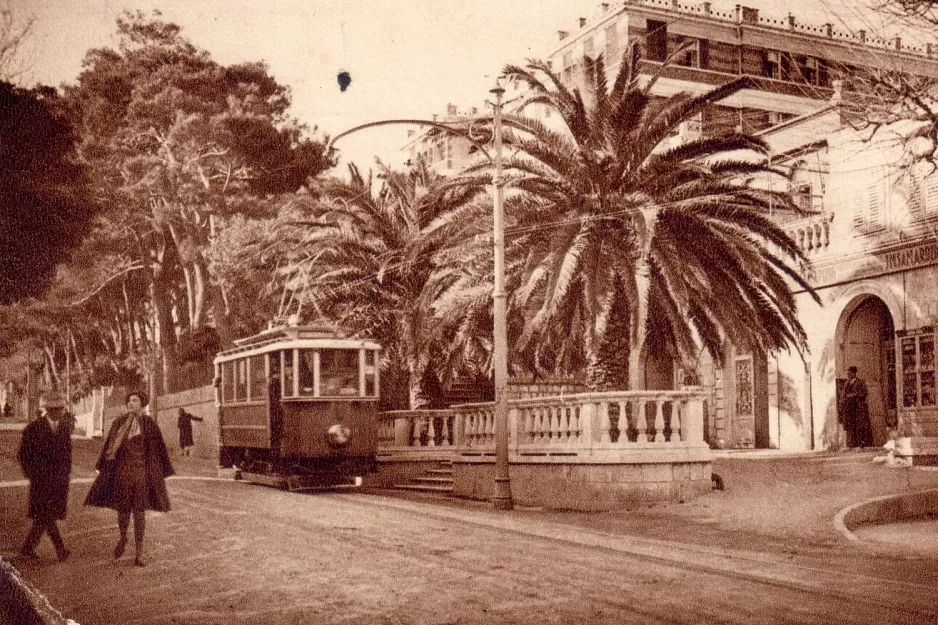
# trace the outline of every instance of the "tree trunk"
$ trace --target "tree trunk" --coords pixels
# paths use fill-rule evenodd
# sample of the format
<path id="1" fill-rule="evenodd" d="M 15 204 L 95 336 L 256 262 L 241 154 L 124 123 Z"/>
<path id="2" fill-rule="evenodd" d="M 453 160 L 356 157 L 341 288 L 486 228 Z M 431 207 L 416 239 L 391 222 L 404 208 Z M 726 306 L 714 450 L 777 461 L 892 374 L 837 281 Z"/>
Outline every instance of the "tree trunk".
<path id="1" fill-rule="evenodd" d="M 587 386 L 591 391 L 625 390 L 631 387 L 629 374 L 634 368 L 630 366 L 630 334 L 629 311 L 625 289 L 618 278 L 613 285 L 612 300 L 603 334 L 594 338 L 589 342 L 587 354 Z"/>
<path id="2" fill-rule="evenodd" d="M 635 308 L 634 327 L 630 328 L 629 357 L 629 369 L 628 374 L 630 390 L 641 390 L 644 385 L 644 381 L 641 368 L 641 358 L 647 333 L 648 309 L 650 290 L 650 264 L 647 251 L 639 258 L 635 269 L 636 303 Z"/>

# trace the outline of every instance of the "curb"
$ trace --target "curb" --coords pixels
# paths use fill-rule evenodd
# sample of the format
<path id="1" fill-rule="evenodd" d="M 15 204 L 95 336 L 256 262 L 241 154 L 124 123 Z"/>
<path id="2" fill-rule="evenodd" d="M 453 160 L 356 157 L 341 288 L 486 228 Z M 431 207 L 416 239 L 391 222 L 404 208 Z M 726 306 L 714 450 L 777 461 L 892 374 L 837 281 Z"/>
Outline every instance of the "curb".
<path id="1" fill-rule="evenodd" d="M 833 522 L 836 529 L 846 538 L 855 543 L 864 542 L 852 532 L 860 526 L 885 524 L 916 519 L 925 519 L 938 515 L 938 489 L 929 489 L 917 492 L 895 495 L 888 495 L 872 498 L 844 508 L 835 515 Z"/>
<path id="2" fill-rule="evenodd" d="M 5 599 L 0 606 L 0 625 L 79 625 L 76 621 L 67 618 L 54 608 L 43 595 L 21 576 L 17 570 L 8 562 L 0 557 L 0 595 Z"/>

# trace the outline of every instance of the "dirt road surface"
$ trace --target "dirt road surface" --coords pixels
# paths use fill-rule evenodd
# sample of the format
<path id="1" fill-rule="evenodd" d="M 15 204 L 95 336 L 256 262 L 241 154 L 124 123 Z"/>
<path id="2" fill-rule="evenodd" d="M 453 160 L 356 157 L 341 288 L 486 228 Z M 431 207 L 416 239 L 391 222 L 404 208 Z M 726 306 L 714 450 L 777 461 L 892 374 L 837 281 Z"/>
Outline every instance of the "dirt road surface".
<path id="1" fill-rule="evenodd" d="M 86 625 L 179 624 L 296 624 L 657 623 L 937 623 L 938 615 L 933 595 L 938 563 L 932 559 L 870 561 L 869 554 L 837 555 L 825 549 L 791 551 L 706 545 L 623 534 L 557 522 L 535 510 L 501 514 L 482 504 L 442 505 L 358 492 L 330 493 L 292 493 L 241 483 L 193 478 L 170 481 L 173 512 L 148 515 L 148 567 L 132 566 L 132 548 L 119 563 L 110 557 L 117 534 L 113 512 L 80 506 L 88 484 L 75 484 L 65 534 L 73 555 L 67 563 L 54 563 L 48 542 L 42 545 L 43 564 L 15 563 L 65 616 Z M 1 551 L 8 555 L 25 531 L 24 488 L 0 488 Z"/>

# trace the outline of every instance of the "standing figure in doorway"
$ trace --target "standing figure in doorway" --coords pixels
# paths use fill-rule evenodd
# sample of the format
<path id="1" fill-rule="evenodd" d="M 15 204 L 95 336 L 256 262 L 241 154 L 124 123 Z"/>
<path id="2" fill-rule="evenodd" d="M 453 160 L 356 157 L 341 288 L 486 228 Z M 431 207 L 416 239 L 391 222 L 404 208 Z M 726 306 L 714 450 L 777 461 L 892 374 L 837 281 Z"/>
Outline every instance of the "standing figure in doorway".
<path id="1" fill-rule="evenodd" d="M 847 370 L 847 379 L 844 385 L 840 409 L 844 428 L 847 435 L 847 443 L 849 447 L 869 447 L 873 445 L 872 433 L 867 402 L 867 387 L 865 381 L 857 376 L 857 366 L 850 366 Z"/>
<path id="2" fill-rule="evenodd" d="M 145 510 L 169 511 L 170 505 L 164 479 L 174 473 L 161 432 L 156 422 L 142 410 L 148 400 L 143 392 L 133 391 L 126 396 L 127 412 L 115 420 L 111 426 L 96 467 L 99 473 L 88 494 L 84 504 L 115 509 L 118 513 L 120 537 L 114 551 L 115 560 L 124 554 L 130 519 L 133 515 L 136 553 L 135 562 L 137 566 L 145 566 L 143 547 L 145 528 Z"/>
<path id="3" fill-rule="evenodd" d="M 186 456 L 190 456 L 190 449 L 194 444 L 192 422 L 197 421 L 202 422 L 203 419 L 192 414 L 182 408 L 178 408 L 178 415 L 177 424 L 179 432 L 179 444 L 182 454 Z"/>
<path id="4" fill-rule="evenodd" d="M 43 534 L 48 532 L 60 561 L 66 560 L 69 554 L 57 527 L 57 521 L 66 517 L 72 454 L 71 429 L 65 419 L 66 414 L 64 398 L 54 393 L 46 393 L 40 399 L 43 416 L 30 422 L 23 431 L 18 456 L 24 474 L 29 481 L 29 516 L 33 521 L 19 554 L 32 559 L 38 558 L 35 551 Z"/>

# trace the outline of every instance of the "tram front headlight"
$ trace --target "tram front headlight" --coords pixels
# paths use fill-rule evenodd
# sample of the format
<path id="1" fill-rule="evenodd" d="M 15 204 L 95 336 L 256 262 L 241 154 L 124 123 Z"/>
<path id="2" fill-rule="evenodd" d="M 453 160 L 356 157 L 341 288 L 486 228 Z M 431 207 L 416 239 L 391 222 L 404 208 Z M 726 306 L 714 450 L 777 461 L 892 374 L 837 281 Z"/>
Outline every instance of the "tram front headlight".
<path id="1" fill-rule="evenodd" d="M 336 424 L 327 429 L 327 437 L 329 445 L 335 448 L 342 448 L 347 446 L 351 439 L 351 432 L 350 428 L 342 424 Z"/>

